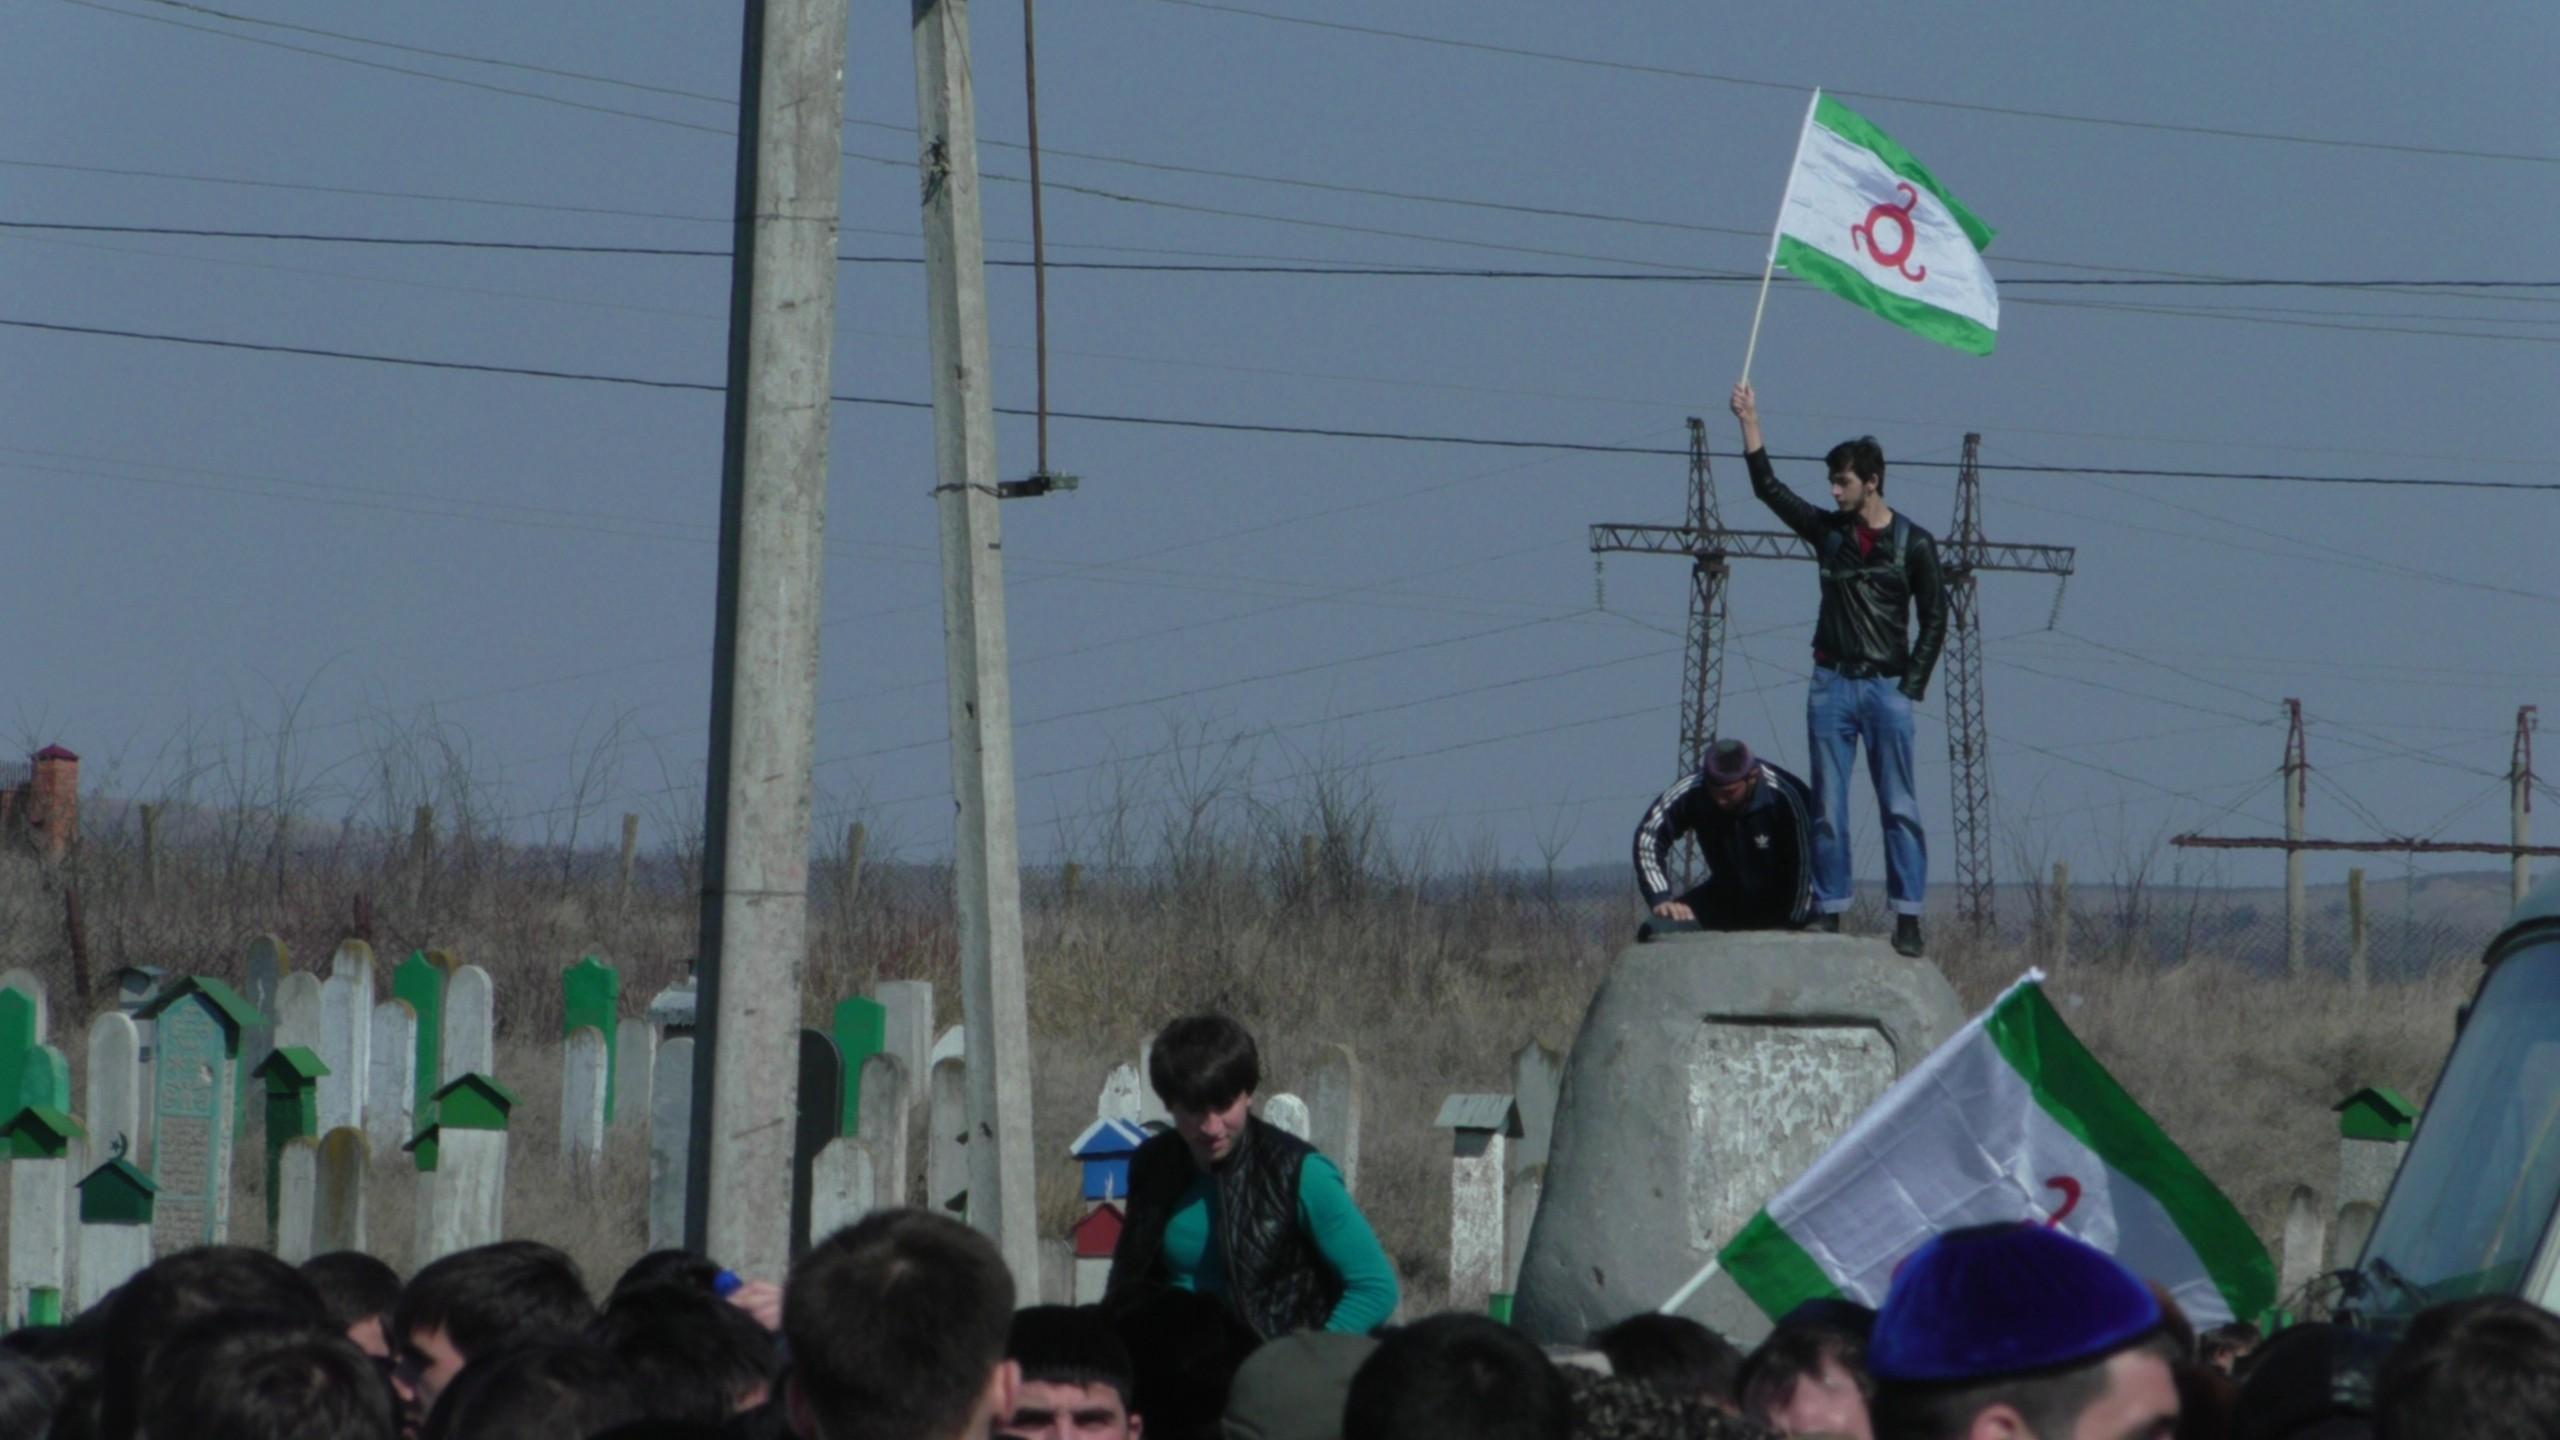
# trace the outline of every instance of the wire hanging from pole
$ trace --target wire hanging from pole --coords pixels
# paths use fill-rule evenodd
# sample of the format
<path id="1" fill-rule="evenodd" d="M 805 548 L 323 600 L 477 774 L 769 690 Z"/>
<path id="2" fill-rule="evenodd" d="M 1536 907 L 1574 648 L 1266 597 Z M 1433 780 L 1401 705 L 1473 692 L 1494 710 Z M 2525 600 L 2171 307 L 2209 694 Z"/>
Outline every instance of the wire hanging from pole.
<path id="1" fill-rule="evenodd" d="M 1036 467 L 1025 480 L 999 482 L 999 498 L 1026 498 L 1077 487 L 1077 476 L 1052 474 L 1048 462 L 1048 425 L 1049 413 L 1045 309 L 1045 239 L 1043 219 L 1040 147 L 1038 137 L 1034 0 L 1023 0 L 1027 137 L 1035 312 L 1036 423 Z"/>

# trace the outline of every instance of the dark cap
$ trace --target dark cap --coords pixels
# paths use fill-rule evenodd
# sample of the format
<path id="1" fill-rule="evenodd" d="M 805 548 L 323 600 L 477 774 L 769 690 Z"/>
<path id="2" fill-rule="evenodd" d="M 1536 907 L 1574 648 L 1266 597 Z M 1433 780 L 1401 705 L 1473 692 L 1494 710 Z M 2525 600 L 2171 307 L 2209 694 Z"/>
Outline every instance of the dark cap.
<path id="1" fill-rule="evenodd" d="M 1715 741 L 1708 750 L 1703 767 L 1704 776 L 1709 783 L 1716 785 L 1728 785 L 1743 779 L 1751 773 L 1756 760 L 1749 747 L 1742 740 L 1727 738 Z"/>
<path id="2" fill-rule="evenodd" d="M 1935 1237 L 1913 1254 L 1892 1283 L 1868 1346 L 1869 1371 L 1881 1381 L 1929 1383 L 1977 1380 L 2090 1363 L 2158 1331 L 2164 1317 L 2150 1290 L 2114 1259 L 2077 1238 L 2033 1224 L 1970 1227 Z"/>

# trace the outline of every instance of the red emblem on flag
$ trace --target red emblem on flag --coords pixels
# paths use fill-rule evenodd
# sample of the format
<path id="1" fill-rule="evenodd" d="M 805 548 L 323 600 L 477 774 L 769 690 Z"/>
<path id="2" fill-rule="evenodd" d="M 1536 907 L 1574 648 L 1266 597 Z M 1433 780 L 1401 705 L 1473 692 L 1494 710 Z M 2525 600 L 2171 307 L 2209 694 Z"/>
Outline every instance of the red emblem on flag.
<path id="1" fill-rule="evenodd" d="M 1917 283 L 1925 279 L 1928 270 L 1925 265 L 1915 269 L 1906 264 L 1916 244 L 1916 229 L 1911 219 L 1917 198 L 1915 189 L 1907 183 L 1898 183 L 1896 187 L 1904 198 L 1903 205 L 1878 204 L 1871 209 L 1866 221 L 1851 228 L 1853 246 L 1870 255 L 1878 266 L 1895 270 L 1907 280 Z M 1898 244 L 1889 251 L 1877 233 L 1877 228 L 1888 222 L 1899 230 Z"/>

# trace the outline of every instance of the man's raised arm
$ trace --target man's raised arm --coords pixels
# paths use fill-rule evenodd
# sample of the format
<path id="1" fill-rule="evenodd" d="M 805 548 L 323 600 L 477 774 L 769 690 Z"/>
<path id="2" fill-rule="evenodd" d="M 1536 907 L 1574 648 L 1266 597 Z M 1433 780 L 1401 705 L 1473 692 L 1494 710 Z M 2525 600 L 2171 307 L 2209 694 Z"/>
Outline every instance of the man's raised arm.
<path id="1" fill-rule="evenodd" d="M 1822 512 L 1777 480 L 1766 455 L 1765 444 L 1757 414 L 1755 392 L 1747 381 L 1736 384 L 1728 403 L 1740 426 L 1744 456 L 1755 496 L 1770 508 L 1790 529 L 1811 543 L 1819 540 Z"/>

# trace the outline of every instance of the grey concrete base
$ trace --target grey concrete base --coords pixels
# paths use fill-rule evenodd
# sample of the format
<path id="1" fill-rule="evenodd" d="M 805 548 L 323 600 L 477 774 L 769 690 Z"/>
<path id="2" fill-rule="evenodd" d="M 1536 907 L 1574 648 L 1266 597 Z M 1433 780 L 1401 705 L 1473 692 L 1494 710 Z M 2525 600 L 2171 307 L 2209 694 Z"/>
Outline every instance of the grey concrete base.
<path id="1" fill-rule="evenodd" d="M 1540 1207 L 1526 1247 L 1513 1322 L 1541 1343 L 1579 1343 L 1591 1330 L 1664 1302 L 1779 1189 L 1804 1169 L 1886 1088 L 1961 1026 L 1966 1016 L 1934 964 L 1897 957 L 1882 939 L 1793 933 L 1680 934 L 1627 948 L 1594 998 L 1567 1062 Z M 1765 1334 L 1769 1322 L 1730 1281 L 1719 1275 L 1681 1311 L 1745 1346 Z"/>

